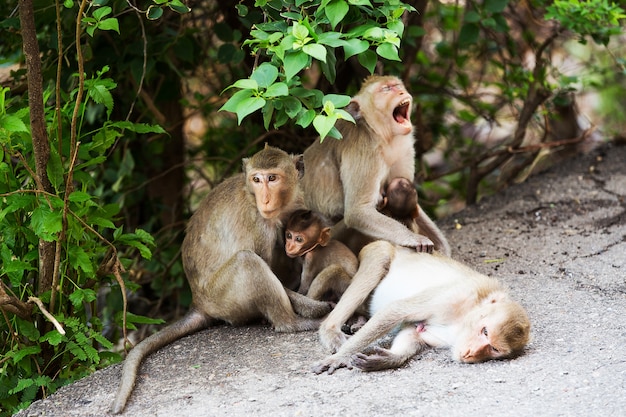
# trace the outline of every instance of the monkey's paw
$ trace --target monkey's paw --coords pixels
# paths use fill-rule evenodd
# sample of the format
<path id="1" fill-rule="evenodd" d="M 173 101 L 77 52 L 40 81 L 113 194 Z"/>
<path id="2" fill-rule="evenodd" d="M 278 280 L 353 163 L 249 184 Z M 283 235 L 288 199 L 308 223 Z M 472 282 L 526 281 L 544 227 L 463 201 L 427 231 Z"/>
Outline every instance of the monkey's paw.
<path id="1" fill-rule="evenodd" d="M 320 374 L 325 372 L 329 374 L 333 374 L 335 370 L 345 367 L 352 370 L 352 367 L 349 358 L 341 357 L 336 355 L 332 355 L 323 360 L 324 361 L 319 362 L 312 367 L 312 371 L 316 374 Z"/>
<path id="2" fill-rule="evenodd" d="M 426 237 L 421 235 L 417 235 L 417 241 L 415 246 L 415 250 L 418 252 L 433 253 L 434 251 L 434 244 L 430 239 Z"/>
<path id="3" fill-rule="evenodd" d="M 332 328 L 327 328 L 321 327 L 319 331 L 319 335 L 320 341 L 323 347 L 332 353 L 336 353 L 341 346 L 347 341 L 349 336 L 344 333 L 340 330 Z"/>
<path id="4" fill-rule="evenodd" d="M 377 371 L 397 367 L 399 366 L 398 361 L 400 360 L 395 354 L 388 350 L 380 347 L 372 348 L 373 353 L 369 354 L 362 353 L 358 353 L 352 356 L 351 363 L 354 367 L 366 372 Z"/>

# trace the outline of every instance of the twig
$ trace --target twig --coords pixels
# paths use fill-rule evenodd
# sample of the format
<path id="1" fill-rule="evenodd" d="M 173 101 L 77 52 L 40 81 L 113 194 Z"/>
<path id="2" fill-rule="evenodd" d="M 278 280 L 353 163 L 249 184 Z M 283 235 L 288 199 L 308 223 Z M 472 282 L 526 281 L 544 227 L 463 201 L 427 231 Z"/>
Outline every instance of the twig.
<path id="1" fill-rule="evenodd" d="M 45 307 L 42 302 L 38 297 L 30 296 L 28 300 L 29 303 L 35 303 L 39 308 L 43 314 L 55 327 L 60 334 L 65 335 L 66 333 L 61 325 L 48 311 Z"/>

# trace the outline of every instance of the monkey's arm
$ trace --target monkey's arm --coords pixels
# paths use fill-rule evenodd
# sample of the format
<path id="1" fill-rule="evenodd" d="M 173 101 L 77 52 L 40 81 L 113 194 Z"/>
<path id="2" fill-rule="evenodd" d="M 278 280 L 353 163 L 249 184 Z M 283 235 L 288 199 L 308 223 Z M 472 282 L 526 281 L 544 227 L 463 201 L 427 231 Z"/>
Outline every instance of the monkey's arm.
<path id="1" fill-rule="evenodd" d="M 383 164 L 376 159 L 380 157 L 377 152 L 370 155 L 366 158 L 362 157 L 363 152 L 357 154 L 353 151 L 346 150 L 341 163 L 342 167 L 350 167 L 350 169 L 342 169 L 340 174 L 344 192 L 344 221 L 347 226 L 355 229 L 375 239 L 382 239 L 401 246 L 413 248 L 419 251 L 432 252 L 433 242 L 427 237 L 413 233 L 398 221 L 377 211 L 376 207 L 380 196 L 380 187 L 386 174 L 382 169 Z"/>
<path id="2" fill-rule="evenodd" d="M 415 221 L 417 224 L 419 229 L 419 233 L 424 235 L 430 239 L 434 244 L 434 248 L 444 255 L 450 257 L 451 255 L 451 249 L 447 240 L 441 231 L 420 207 L 417 217 L 415 217 Z"/>
<path id="3" fill-rule="evenodd" d="M 385 349 L 381 347 L 375 347 L 373 353 L 356 353 L 352 358 L 352 365 L 364 371 L 375 371 L 400 367 L 421 350 L 424 345 L 419 336 L 420 328 L 424 327 L 421 323 L 417 325 L 413 324 L 408 324 L 398 333 L 394 339 L 390 349 Z"/>
<path id="4" fill-rule="evenodd" d="M 347 336 L 340 330 L 342 326 L 363 304 L 371 293 L 385 276 L 395 255 L 395 247 L 387 241 L 376 241 L 364 247 L 359 254 L 359 268 L 339 302 L 320 326 L 319 335 L 321 344 L 330 351 L 334 353 L 347 340 Z"/>

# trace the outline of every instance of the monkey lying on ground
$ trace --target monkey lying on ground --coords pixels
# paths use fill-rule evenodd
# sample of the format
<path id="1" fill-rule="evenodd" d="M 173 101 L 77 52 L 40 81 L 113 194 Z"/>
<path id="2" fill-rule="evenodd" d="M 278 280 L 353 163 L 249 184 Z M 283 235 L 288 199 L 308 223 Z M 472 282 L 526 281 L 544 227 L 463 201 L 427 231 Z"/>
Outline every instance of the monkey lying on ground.
<path id="1" fill-rule="evenodd" d="M 415 157 L 413 127 L 410 121 L 412 99 L 399 78 L 390 76 L 370 76 L 364 82 L 358 94 L 354 96 L 346 109 L 355 118 L 356 124 L 339 119 L 336 126 L 343 136 L 341 140 L 327 139 L 321 142 L 317 140 L 304 151 L 305 172 L 303 182 L 306 206 L 325 215 L 336 222 L 343 218 L 346 226 L 377 240 L 381 239 L 419 251 L 432 252 L 434 248 L 446 256 L 450 256 L 450 247 L 443 234 L 430 218 L 420 209 L 415 221 L 419 229 L 419 234 L 414 233 L 396 220 L 380 213 L 376 209 L 381 193 L 393 178 L 402 177 L 412 180 L 415 175 Z M 360 248 L 351 248 L 357 253 Z"/>
<path id="2" fill-rule="evenodd" d="M 285 249 L 288 256 L 293 258 L 302 256 L 303 264 L 300 286 L 298 292 L 316 300 L 325 299 L 335 301 L 339 299 L 349 284 L 358 267 L 358 260 L 355 254 L 346 246 L 337 240 L 331 238 L 330 221 L 320 214 L 309 210 L 302 209 L 294 212 L 287 222 L 285 233 Z"/>
<path id="3" fill-rule="evenodd" d="M 415 252 L 383 241 L 377 241 L 366 246 L 359 255 L 360 266 L 350 285 L 334 309 L 321 325 L 319 332 L 321 343 L 334 354 L 315 365 L 312 370 L 318 374 L 324 372 L 333 373 L 337 368 L 346 367 L 370 371 L 399 367 L 420 351 L 424 345 L 435 347 L 451 347 L 453 360 L 468 363 L 512 357 L 521 352 L 529 340 L 530 324 L 525 310 L 509 297 L 496 280 L 479 273 L 458 262 L 446 257 Z M 362 328 L 349 338 L 341 331 L 342 325 L 371 295 L 369 306 L 371 317 Z M 399 326 L 399 330 L 389 349 L 375 348 L 374 354 L 368 355 L 362 352 L 369 345 Z"/>
<path id="4" fill-rule="evenodd" d="M 296 209 L 302 208 L 302 196 L 298 184 L 302 158 L 293 157 L 278 148 L 267 147 L 244 161 L 244 173 L 232 177 L 217 185 L 205 198 L 189 222 L 182 246 L 182 261 L 193 296 L 191 309 L 183 318 L 144 340 L 131 350 L 124 363 L 120 385 L 112 409 L 115 414 L 122 412 L 132 391 L 141 361 L 152 352 L 182 337 L 221 321 L 237 326 L 265 317 L 278 332 L 304 331 L 319 328 L 319 318 L 330 312 L 331 304 L 310 299 L 305 296 L 286 289 L 270 267 L 281 255 L 284 259 L 282 225 Z"/>

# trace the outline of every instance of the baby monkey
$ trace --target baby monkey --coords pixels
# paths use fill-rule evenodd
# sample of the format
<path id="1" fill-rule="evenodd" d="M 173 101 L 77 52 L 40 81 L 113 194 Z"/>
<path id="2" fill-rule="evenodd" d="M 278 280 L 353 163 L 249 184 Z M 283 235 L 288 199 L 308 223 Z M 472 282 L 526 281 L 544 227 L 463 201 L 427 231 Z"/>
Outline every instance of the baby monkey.
<path id="1" fill-rule="evenodd" d="M 302 209 L 294 212 L 290 217 L 286 225 L 285 236 L 285 251 L 290 258 L 301 257 L 303 262 L 301 281 L 298 292 L 316 300 L 322 300 L 337 301 L 349 285 L 358 268 L 358 260 L 356 256 L 347 246 L 331 237 L 331 225 L 329 220 L 318 212 Z"/>
<path id="2" fill-rule="evenodd" d="M 419 215 L 419 211 L 417 191 L 409 179 L 401 177 L 398 177 L 391 180 L 385 189 L 377 208 L 381 213 L 393 218 L 403 224 L 408 228 L 415 233 L 419 233 L 419 228 L 415 220 Z"/>

